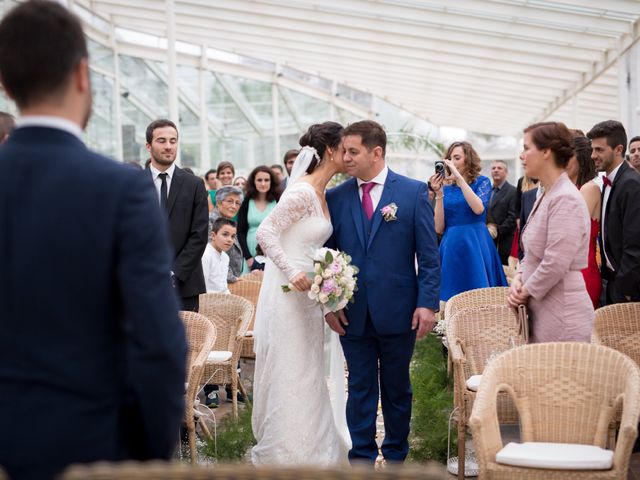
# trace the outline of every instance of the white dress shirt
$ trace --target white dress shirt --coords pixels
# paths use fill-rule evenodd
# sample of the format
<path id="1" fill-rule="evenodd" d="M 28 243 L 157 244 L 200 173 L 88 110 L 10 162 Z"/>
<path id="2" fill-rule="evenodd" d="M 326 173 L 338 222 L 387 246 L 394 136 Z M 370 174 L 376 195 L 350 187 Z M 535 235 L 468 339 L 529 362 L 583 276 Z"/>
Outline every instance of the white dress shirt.
<path id="1" fill-rule="evenodd" d="M 149 165 L 151 171 L 152 177 L 158 196 L 160 202 L 160 193 L 162 182 L 161 178 L 159 176 L 160 173 L 167 173 L 166 181 L 167 185 L 167 199 L 170 191 L 171 181 L 173 177 L 175 169 L 175 164 L 172 164 L 167 170 L 163 172 L 157 169 L 153 165 Z"/>
<path id="2" fill-rule="evenodd" d="M 16 128 L 27 127 L 42 127 L 58 129 L 65 131 L 73 135 L 83 142 L 83 132 L 79 125 L 65 118 L 55 116 L 39 115 L 29 115 L 27 116 L 22 116 L 16 120 Z"/>
<path id="3" fill-rule="evenodd" d="M 612 271 L 615 271 L 606 253 L 606 248 L 604 248 L 604 245 L 606 245 L 606 210 L 612 187 L 605 186 L 603 202 L 602 209 L 601 222 L 602 236 L 603 240 L 603 249 L 606 262 L 608 268 Z M 612 171 L 607 177 L 611 181 L 612 185 L 622 163 Z"/>
<path id="4" fill-rule="evenodd" d="M 229 256 L 224 252 L 219 252 L 213 247 L 211 243 L 208 243 L 202 258 L 202 264 L 207 293 L 229 293 L 227 279 L 229 264 Z"/>
<path id="5" fill-rule="evenodd" d="M 361 186 L 364 183 L 373 183 L 377 184 L 370 190 L 370 195 L 372 202 L 373 210 L 374 214 L 381 198 L 388 173 L 389 170 L 386 164 L 382 171 L 375 177 L 367 182 L 358 178 L 357 179 L 359 197 L 362 202 L 362 196 L 363 194 Z"/>

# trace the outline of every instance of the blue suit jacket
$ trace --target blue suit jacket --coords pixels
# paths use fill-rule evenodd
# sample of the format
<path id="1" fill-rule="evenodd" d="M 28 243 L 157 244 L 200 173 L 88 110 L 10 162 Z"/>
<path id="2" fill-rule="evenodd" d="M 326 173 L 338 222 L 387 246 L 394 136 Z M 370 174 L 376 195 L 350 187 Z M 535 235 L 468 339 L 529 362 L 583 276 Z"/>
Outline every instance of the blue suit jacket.
<path id="1" fill-rule="evenodd" d="M 397 174 L 389 170 L 380 201 L 372 218 L 370 235 L 365 229 L 365 223 L 356 179 L 352 178 L 327 193 L 327 201 L 331 215 L 334 232 L 328 244 L 351 255 L 353 262 L 359 269 L 355 304 L 349 304 L 346 314 L 349 321 L 346 333 L 360 336 L 364 332 L 367 310 L 378 333 L 385 335 L 405 333 L 411 330 L 411 318 L 416 307 L 439 308 L 439 295 L 440 273 L 439 255 L 434 227 L 433 209 L 429 203 L 426 184 Z M 392 203 L 397 204 L 396 220 L 387 222 L 381 217 L 381 208 Z M 416 258 L 418 267 L 416 274 Z"/>
<path id="2" fill-rule="evenodd" d="M 183 409 L 186 346 L 183 327 L 177 315 L 178 302 L 170 282 L 171 261 L 166 232 L 154 188 L 143 173 L 90 152 L 76 137 L 62 130 L 39 127 L 18 128 L 0 151 L 0 391 L 0 463 L 13 479 L 51 478 L 68 463 L 129 458 L 168 458 L 174 449 Z"/>

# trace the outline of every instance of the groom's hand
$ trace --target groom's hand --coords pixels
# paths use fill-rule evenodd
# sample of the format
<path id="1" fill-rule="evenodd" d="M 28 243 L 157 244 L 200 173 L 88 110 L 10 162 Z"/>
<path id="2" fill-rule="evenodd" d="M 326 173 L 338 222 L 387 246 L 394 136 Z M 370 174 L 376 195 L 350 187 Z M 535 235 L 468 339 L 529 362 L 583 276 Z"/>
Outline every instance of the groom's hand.
<path id="1" fill-rule="evenodd" d="M 348 321 L 342 309 L 336 313 L 328 312 L 325 316 L 325 320 L 331 329 L 337 333 L 341 336 L 347 334 L 343 327 L 348 325 Z"/>
<path id="2" fill-rule="evenodd" d="M 417 330 L 417 339 L 421 339 L 429 332 L 434 328 L 435 322 L 435 315 L 434 311 L 428 308 L 420 307 L 414 311 L 412 322 L 412 330 Z"/>

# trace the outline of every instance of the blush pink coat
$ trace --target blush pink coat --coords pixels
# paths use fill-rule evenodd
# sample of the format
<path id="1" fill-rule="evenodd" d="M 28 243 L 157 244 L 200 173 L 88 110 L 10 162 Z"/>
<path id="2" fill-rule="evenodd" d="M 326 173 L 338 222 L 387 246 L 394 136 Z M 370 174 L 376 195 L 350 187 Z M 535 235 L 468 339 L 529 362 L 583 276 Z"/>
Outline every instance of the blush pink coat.
<path id="1" fill-rule="evenodd" d="M 587 267 L 589 246 L 590 219 L 585 200 L 564 172 L 546 193 L 537 201 L 523 231 L 522 239 L 525 255 L 520 268 L 523 283 L 530 295 L 528 305 L 531 321 L 531 343 L 561 341 L 590 341 L 595 314 L 581 270 Z"/>

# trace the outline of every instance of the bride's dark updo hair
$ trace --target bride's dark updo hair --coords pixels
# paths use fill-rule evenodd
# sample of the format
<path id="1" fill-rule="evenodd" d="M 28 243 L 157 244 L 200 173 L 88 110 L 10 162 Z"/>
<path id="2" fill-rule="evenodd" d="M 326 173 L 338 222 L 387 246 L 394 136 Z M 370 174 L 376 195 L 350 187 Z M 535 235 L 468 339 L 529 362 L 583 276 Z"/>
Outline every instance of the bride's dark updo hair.
<path id="1" fill-rule="evenodd" d="M 343 127 L 338 123 L 330 121 L 320 124 L 315 124 L 309 127 L 306 133 L 300 137 L 299 141 L 300 147 L 309 146 L 315 148 L 318 154 L 318 157 L 322 160 L 327 147 L 334 149 L 339 145 L 342 139 Z M 311 174 L 318 165 L 318 159 L 314 158 L 311 162 L 306 172 L 307 174 Z"/>

